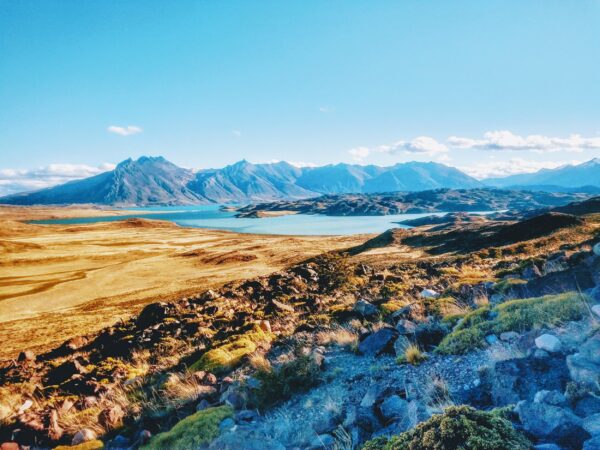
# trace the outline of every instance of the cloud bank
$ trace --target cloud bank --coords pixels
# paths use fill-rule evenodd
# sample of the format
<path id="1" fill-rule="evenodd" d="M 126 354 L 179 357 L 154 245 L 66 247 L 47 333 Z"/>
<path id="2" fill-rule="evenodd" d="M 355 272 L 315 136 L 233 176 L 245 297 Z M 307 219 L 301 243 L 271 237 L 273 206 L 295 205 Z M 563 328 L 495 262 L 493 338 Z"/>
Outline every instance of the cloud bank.
<path id="1" fill-rule="evenodd" d="M 443 155 L 449 151 L 448 147 L 432 138 L 427 136 L 419 136 L 409 141 L 401 140 L 395 142 L 391 144 L 387 144 L 372 148 L 368 147 L 357 147 L 348 151 L 355 161 L 361 161 L 367 158 L 371 153 L 375 152 L 391 154 L 405 153 L 406 154 L 419 154 L 433 157 Z"/>
<path id="2" fill-rule="evenodd" d="M 569 164 L 574 165 L 579 164 L 583 161 L 574 160 L 568 161 L 535 161 L 518 158 L 513 158 L 506 161 L 493 161 L 458 167 L 462 171 L 478 179 L 503 177 L 518 174 L 531 173 L 536 172 L 542 169 L 554 169 Z"/>
<path id="3" fill-rule="evenodd" d="M 111 125 L 107 129 L 108 132 L 122 136 L 128 136 L 137 134 L 143 132 L 142 128 L 134 125 L 122 126 Z"/>
<path id="4" fill-rule="evenodd" d="M 35 169 L 0 169 L 0 195 L 8 195 L 14 193 L 41 189 L 74 180 L 93 176 L 106 171 L 114 169 L 115 164 L 105 163 L 95 167 L 87 165 L 77 164 L 53 164 Z"/>
<path id="5" fill-rule="evenodd" d="M 565 138 L 536 135 L 521 136 L 506 130 L 490 131 L 485 133 L 481 139 L 452 136 L 447 139 L 449 146 L 461 149 L 477 149 L 497 151 L 509 150 L 518 151 L 551 152 L 561 151 L 574 152 L 580 152 L 586 149 L 600 149 L 600 137 L 585 138 L 578 134 L 573 134 Z"/>

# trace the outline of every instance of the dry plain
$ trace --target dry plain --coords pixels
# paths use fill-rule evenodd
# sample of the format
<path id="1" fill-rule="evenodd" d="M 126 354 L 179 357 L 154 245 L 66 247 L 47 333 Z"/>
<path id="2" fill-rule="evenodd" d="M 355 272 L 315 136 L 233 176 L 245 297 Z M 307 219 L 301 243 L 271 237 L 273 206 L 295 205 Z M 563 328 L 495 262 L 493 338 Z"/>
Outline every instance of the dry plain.
<path id="1" fill-rule="evenodd" d="M 256 235 L 181 227 L 169 222 L 138 219 L 82 225 L 36 225 L 24 223 L 29 220 L 40 219 L 125 214 L 130 212 L 94 208 L 0 207 L 0 343 L 0 359 L 14 357 L 22 350 L 44 351 L 74 336 L 92 332 L 136 313 L 147 303 L 189 295 L 231 281 L 266 274 L 326 251 L 350 247 L 364 242 L 366 235 L 333 237 Z"/>

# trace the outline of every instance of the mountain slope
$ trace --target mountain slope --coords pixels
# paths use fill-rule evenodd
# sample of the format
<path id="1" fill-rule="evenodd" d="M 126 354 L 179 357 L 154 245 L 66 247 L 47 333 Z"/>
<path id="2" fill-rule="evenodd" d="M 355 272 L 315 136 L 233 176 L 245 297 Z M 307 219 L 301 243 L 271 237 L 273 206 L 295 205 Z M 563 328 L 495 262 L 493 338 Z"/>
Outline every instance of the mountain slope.
<path id="1" fill-rule="evenodd" d="M 596 158 L 578 165 L 570 165 L 564 166 L 554 169 L 543 169 L 537 172 L 533 173 L 513 175 L 503 178 L 491 178 L 483 180 L 486 185 L 498 187 L 529 186 L 557 186 L 571 188 L 575 188 L 585 186 L 600 186 L 600 158 Z"/>
<path id="2" fill-rule="evenodd" d="M 106 172 L 86 179 L 73 181 L 65 184 L 33 192 L 16 194 L 1 198 L 0 202 L 7 204 L 17 204 L 21 205 L 85 203 L 125 205 L 189 204 L 207 202 L 203 197 L 190 190 L 186 185 L 194 175 L 192 171 L 178 167 L 161 157 L 142 157 L 134 161 L 129 159 L 122 162 L 112 171 Z"/>

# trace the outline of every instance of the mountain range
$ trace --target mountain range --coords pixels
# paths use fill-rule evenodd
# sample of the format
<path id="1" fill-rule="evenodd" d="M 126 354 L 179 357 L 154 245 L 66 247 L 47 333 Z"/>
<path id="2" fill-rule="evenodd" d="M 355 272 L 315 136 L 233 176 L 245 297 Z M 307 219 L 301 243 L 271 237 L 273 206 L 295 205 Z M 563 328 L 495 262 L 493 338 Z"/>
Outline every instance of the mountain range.
<path id="1" fill-rule="evenodd" d="M 162 157 L 142 157 L 136 160 L 128 159 L 117 165 L 115 169 L 92 177 L 32 192 L 19 193 L 0 198 L 0 203 L 23 205 L 46 204 L 81 204 L 85 203 L 128 206 L 173 205 L 212 203 L 238 203 L 268 201 L 283 199 L 303 199 L 328 194 L 358 193 L 363 194 L 387 192 L 411 192 L 444 188 L 457 189 L 470 189 L 487 187 L 515 187 L 534 190 L 572 190 L 578 186 L 591 185 L 586 192 L 600 187 L 600 158 L 577 166 L 567 166 L 551 170 L 543 170 L 536 173 L 479 181 L 455 168 L 432 162 L 408 162 L 386 167 L 343 164 L 300 168 L 285 162 L 254 164 L 244 160 L 220 169 L 208 169 L 196 171 L 179 167 Z"/>

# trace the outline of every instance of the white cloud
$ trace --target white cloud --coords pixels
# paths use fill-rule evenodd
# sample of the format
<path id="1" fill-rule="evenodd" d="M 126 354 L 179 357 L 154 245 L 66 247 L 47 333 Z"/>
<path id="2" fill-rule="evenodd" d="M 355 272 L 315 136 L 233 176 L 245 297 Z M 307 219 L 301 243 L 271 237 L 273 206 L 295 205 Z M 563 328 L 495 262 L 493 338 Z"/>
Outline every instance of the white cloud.
<path id="1" fill-rule="evenodd" d="M 542 169 L 552 169 L 569 164 L 580 164 L 582 161 L 539 161 L 527 160 L 520 158 L 513 158 L 507 161 L 493 161 L 480 163 L 467 166 L 458 167 L 459 169 L 472 176 L 478 179 L 502 177 L 511 175 L 536 172 Z"/>
<path id="2" fill-rule="evenodd" d="M 361 161 L 367 158 L 371 152 L 371 150 L 367 147 L 358 147 L 350 150 L 349 151 L 350 154 L 355 161 Z"/>
<path id="3" fill-rule="evenodd" d="M 381 145 L 375 148 L 363 147 L 359 147 L 349 150 L 350 154 L 355 161 L 361 161 L 368 157 L 373 152 L 393 154 L 401 153 L 410 154 L 418 154 L 426 156 L 435 156 L 444 159 L 448 159 L 446 154 L 449 150 L 447 146 L 437 141 L 433 138 L 426 136 L 420 136 L 408 141 L 400 140 L 390 144 Z"/>
<path id="4" fill-rule="evenodd" d="M 452 136 L 448 138 L 448 144 L 453 147 L 465 149 L 479 149 L 500 151 L 505 150 L 543 152 L 554 152 L 559 151 L 576 152 L 580 152 L 586 149 L 600 149 L 600 137 L 585 138 L 578 134 L 573 134 L 565 138 L 537 135 L 519 136 L 507 130 L 485 132 L 482 139 L 475 139 L 463 137 Z"/>
<path id="5" fill-rule="evenodd" d="M 106 171 L 114 169 L 115 164 L 105 163 L 97 167 L 78 164 L 53 164 L 35 169 L 0 169 L 0 195 L 6 195 L 19 192 L 41 189 L 74 180 L 93 176 Z"/>
<path id="6" fill-rule="evenodd" d="M 233 130 L 232 133 L 235 137 L 241 137 L 242 133 L 240 130 Z"/>
<path id="7" fill-rule="evenodd" d="M 297 161 L 287 161 L 288 163 L 289 164 L 293 166 L 298 168 L 313 167 L 318 167 L 317 164 L 309 162 Z"/>
<path id="8" fill-rule="evenodd" d="M 143 131 L 141 127 L 132 125 L 124 126 L 120 126 L 112 125 L 107 128 L 107 132 L 117 134 L 123 136 L 128 136 L 137 134 Z"/>

